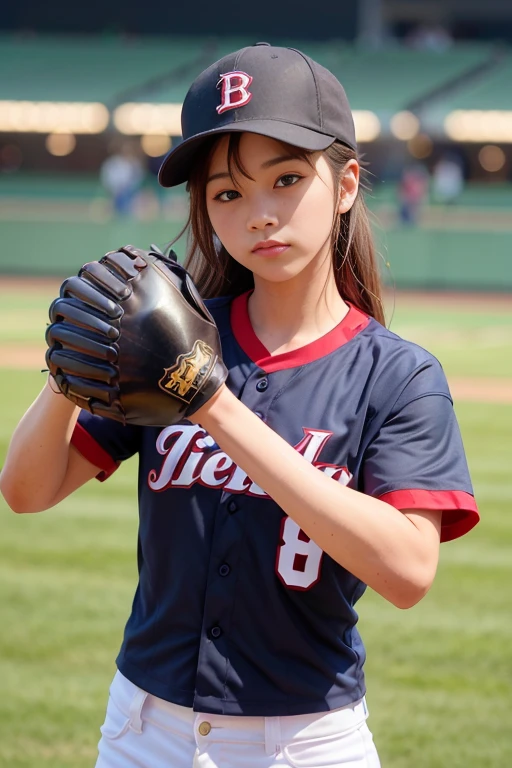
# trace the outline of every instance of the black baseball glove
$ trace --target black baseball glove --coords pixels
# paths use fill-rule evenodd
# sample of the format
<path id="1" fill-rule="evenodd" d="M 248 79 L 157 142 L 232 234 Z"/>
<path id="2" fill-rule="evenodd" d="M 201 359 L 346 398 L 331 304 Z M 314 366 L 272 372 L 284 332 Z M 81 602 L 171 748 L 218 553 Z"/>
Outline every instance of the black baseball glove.
<path id="1" fill-rule="evenodd" d="M 62 393 L 74 403 L 91 412 L 127 424 L 166 426 L 192 414 L 211 398 L 226 379 L 227 371 L 221 359 L 220 341 L 217 328 L 187 271 L 177 263 L 175 255 L 165 256 L 155 248 L 146 252 L 128 245 L 82 267 L 78 275 L 65 280 L 49 311 L 51 323 L 46 332 L 47 347 L 46 360 L 50 373 Z"/>

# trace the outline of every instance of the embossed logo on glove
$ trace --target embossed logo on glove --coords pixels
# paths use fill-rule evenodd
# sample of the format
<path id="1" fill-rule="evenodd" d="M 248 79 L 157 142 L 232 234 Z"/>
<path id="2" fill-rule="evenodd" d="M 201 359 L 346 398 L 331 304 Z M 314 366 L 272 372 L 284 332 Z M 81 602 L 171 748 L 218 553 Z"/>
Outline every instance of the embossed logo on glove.
<path id="1" fill-rule="evenodd" d="M 176 364 L 170 368 L 165 369 L 165 375 L 159 382 L 159 386 L 166 392 L 180 399 L 189 404 L 208 378 L 217 360 L 217 356 L 209 345 L 197 339 L 192 350 L 179 356 Z"/>

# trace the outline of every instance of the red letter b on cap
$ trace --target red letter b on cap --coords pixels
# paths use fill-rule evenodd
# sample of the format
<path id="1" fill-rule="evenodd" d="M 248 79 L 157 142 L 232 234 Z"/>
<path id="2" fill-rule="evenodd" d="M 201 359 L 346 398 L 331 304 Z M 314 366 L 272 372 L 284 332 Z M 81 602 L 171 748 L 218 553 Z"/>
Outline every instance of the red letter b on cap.
<path id="1" fill-rule="evenodd" d="M 222 84 L 222 97 L 221 104 L 215 108 L 219 115 L 228 110 L 237 108 L 245 105 L 251 100 L 252 95 L 247 89 L 254 79 L 245 72 L 237 71 L 221 74 L 217 87 Z"/>

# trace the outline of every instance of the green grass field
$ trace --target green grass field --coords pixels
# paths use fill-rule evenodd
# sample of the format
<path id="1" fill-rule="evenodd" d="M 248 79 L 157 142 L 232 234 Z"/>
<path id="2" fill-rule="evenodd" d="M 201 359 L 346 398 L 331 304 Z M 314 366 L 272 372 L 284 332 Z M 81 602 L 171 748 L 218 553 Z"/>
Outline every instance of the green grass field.
<path id="1" fill-rule="evenodd" d="M 430 594 L 415 609 L 400 611 L 369 591 L 359 604 L 361 630 L 368 650 L 367 674 L 370 721 L 384 768 L 499 768 L 512 765 L 510 714 L 512 703 L 512 477 L 511 468 L 512 405 L 460 403 L 456 406 L 482 516 L 482 523 L 466 537 L 443 545 L 438 576 Z M 93 482 L 54 509 L 39 515 L 15 516 L 1 500 L 0 575 L 0 765 L 12 768 L 84 768 L 94 765 L 97 743 L 116 655 L 136 584 L 136 465 L 132 459 L 105 484 Z M 502 311 L 471 314 L 436 305 L 434 317 L 425 306 L 401 305 L 399 296 L 392 328 L 422 342 L 439 356 L 449 374 L 512 377 L 512 315 Z M 0 385 L 0 463 L 15 424 L 42 385 L 43 376 L 39 372 L 1 370 Z M 5 297 L 0 312 L 1 342 L 40 340 L 51 292 L 45 287 L 39 296 L 23 304 L 18 294 Z"/>

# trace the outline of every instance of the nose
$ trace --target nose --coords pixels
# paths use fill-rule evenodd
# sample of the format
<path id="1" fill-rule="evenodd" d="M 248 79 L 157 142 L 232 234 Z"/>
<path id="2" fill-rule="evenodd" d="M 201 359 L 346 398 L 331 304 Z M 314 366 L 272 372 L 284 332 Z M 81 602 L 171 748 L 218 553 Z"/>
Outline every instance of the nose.
<path id="1" fill-rule="evenodd" d="M 247 229 L 252 232 L 266 229 L 268 227 L 276 227 L 278 223 L 278 218 L 276 213 L 271 210 L 270 202 L 266 197 L 261 199 L 252 201 L 247 219 Z"/>

